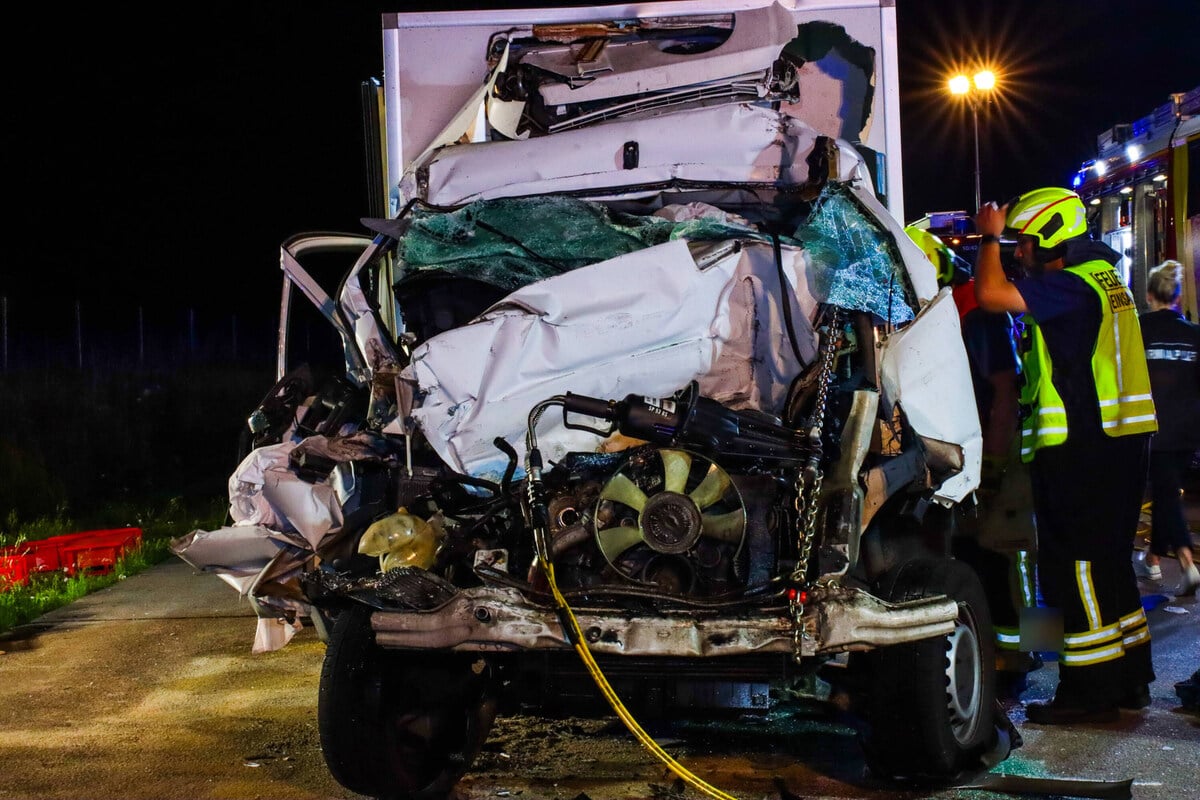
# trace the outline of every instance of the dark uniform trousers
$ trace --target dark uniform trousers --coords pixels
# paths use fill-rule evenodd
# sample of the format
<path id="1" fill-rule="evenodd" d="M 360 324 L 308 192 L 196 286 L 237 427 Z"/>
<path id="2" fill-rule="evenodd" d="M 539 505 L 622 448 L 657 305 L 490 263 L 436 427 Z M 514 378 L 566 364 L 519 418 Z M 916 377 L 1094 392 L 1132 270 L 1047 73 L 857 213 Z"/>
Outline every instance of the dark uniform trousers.
<path id="1" fill-rule="evenodd" d="M 1030 468 L 1038 533 L 1038 578 L 1047 607 L 1062 609 L 1064 637 L 1060 655 L 1060 680 L 1056 698 L 1060 702 L 1086 707 L 1112 706 L 1124 693 L 1154 680 L 1149 632 L 1131 559 L 1146 477 L 1149 435 L 1142 434 L 1111 438 L 1100 432 L 1082 436 L 1073 431 L 1063 444 L 1038 449 Z"/>

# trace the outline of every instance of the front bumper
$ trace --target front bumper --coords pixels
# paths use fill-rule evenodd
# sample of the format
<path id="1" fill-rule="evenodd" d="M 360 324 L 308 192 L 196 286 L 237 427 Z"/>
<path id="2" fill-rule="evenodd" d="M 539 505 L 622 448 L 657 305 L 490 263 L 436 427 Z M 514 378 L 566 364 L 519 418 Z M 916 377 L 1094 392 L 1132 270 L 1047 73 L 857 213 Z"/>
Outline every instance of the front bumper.
<path id="1" fill-rule="evenodd" d="M 590 649 L 599 655 L 705 657 L 762 653 L 794 653 L 797 642 L 792 621 L 784 608 L 718 614 L 707 610 L 672 610 L 653 613 L 581 607 L 573 610 Z M 386 649 L 503 652 L 571 649 L 554 609 L 530 603 L 520 592 L 508 588 L 480 587 L 462 591 L 432 610 L 377 610 L 371 618 L 377 644 Z M 952 632 L 959 612 L 955 601 L 942 595 L 893 605 L 855 588 L 823 587 L 814 589 L 804 613 L 798 643 L 801 657 L 875 648 L 946 635 Z"/>

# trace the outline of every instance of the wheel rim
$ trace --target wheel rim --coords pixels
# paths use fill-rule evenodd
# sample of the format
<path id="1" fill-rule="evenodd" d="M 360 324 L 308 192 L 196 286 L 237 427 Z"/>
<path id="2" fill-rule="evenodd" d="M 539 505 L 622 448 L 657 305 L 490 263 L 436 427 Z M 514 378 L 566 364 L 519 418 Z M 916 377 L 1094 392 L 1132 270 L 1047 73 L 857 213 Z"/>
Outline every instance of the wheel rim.
<path id="1" fill-rule="evenodd" d="M 951 728 L 956 740 L 964 745 L 973 739 L 980 720 L 983 682 L 983 667 L 979 639 L 968 613 L 965 608 L 947 642 L 947 700 Z"/>

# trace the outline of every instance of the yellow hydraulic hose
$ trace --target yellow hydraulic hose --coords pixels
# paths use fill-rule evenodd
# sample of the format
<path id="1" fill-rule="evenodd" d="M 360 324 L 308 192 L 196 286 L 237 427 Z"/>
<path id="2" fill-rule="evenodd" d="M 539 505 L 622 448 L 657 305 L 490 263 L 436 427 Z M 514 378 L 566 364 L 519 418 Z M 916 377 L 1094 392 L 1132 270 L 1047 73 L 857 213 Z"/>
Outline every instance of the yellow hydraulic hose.
<path id="1" fill-rule="evenodd" d="M 712 786 L 688 770 L 665 751 L 658 744 L 638 723 L 621 701 L 598 666 L 588 646 L 575 616 L 557 586 L 553 567 L 548 558 L 540 557 L 542 567 L 545 572 L 556 606 L 568 630 L 568 636 L 589 673 L 617 715 L 643 746 L 658 758 L 676 775 L 688 784 L 716 800 L 736 800 L 738 799 Z"/>

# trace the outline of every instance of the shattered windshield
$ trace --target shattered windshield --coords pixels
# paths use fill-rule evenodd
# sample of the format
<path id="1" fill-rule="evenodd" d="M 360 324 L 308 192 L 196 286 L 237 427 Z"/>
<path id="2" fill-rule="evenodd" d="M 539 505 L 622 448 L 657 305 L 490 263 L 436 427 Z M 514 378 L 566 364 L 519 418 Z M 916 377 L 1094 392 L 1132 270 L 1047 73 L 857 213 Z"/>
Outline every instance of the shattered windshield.
<path id="1" fill-rule="evenodd" d="M 811 275 L 814 294 L 829 303 L 848 309 L 872 312 L 878 319 L 897 324 L 914 319 L 915 300 L 890 234 L 865 215 L 850 193 L 837 186 L 826 188 L 808 219 L 796 229 L 795 236 L 809 252 L 812 263 L 821 267 Z"/>
<path id="2" fill-rule="evenodd" d="M 424 275 L 436 274 L 468 278 L 507 293 L 550 277 L 675 240 L 704 241 L 741 240 L 771 241 L 771 237 L 746 219 L 705 204 L 669 205 L 649 216 L 617 212 L 601 203 L 560 196 L 480 200 L 450 212 L 427 209 L 415 209 L 411 226 L 397 248 L 403 282 Z M 791 237 L 781 237 L 781 244 L 803 248 L 808 254 L 810 289 L 818 299 L 852 310 L 869 311 L 881 320 L 897 324 L 912 320 L 915 302 L 890 234 L 863 210 L 844 187 L 830 183 Z"/>
<path id="3" fill-rule="evenodd" d="M 407 274 L 436 270 L 482 281 L 510 291 L 549 277 L 677 239 L 710 240 L 766 237 L 753 227 L 713 208 L 715 215 L 674 220 L 658 215 L 641 216 L 613 211 L 601 203 L 557 196 L 479 200 L 450 213 L 416 210 L 412 226 L 397 249 Z"/>

